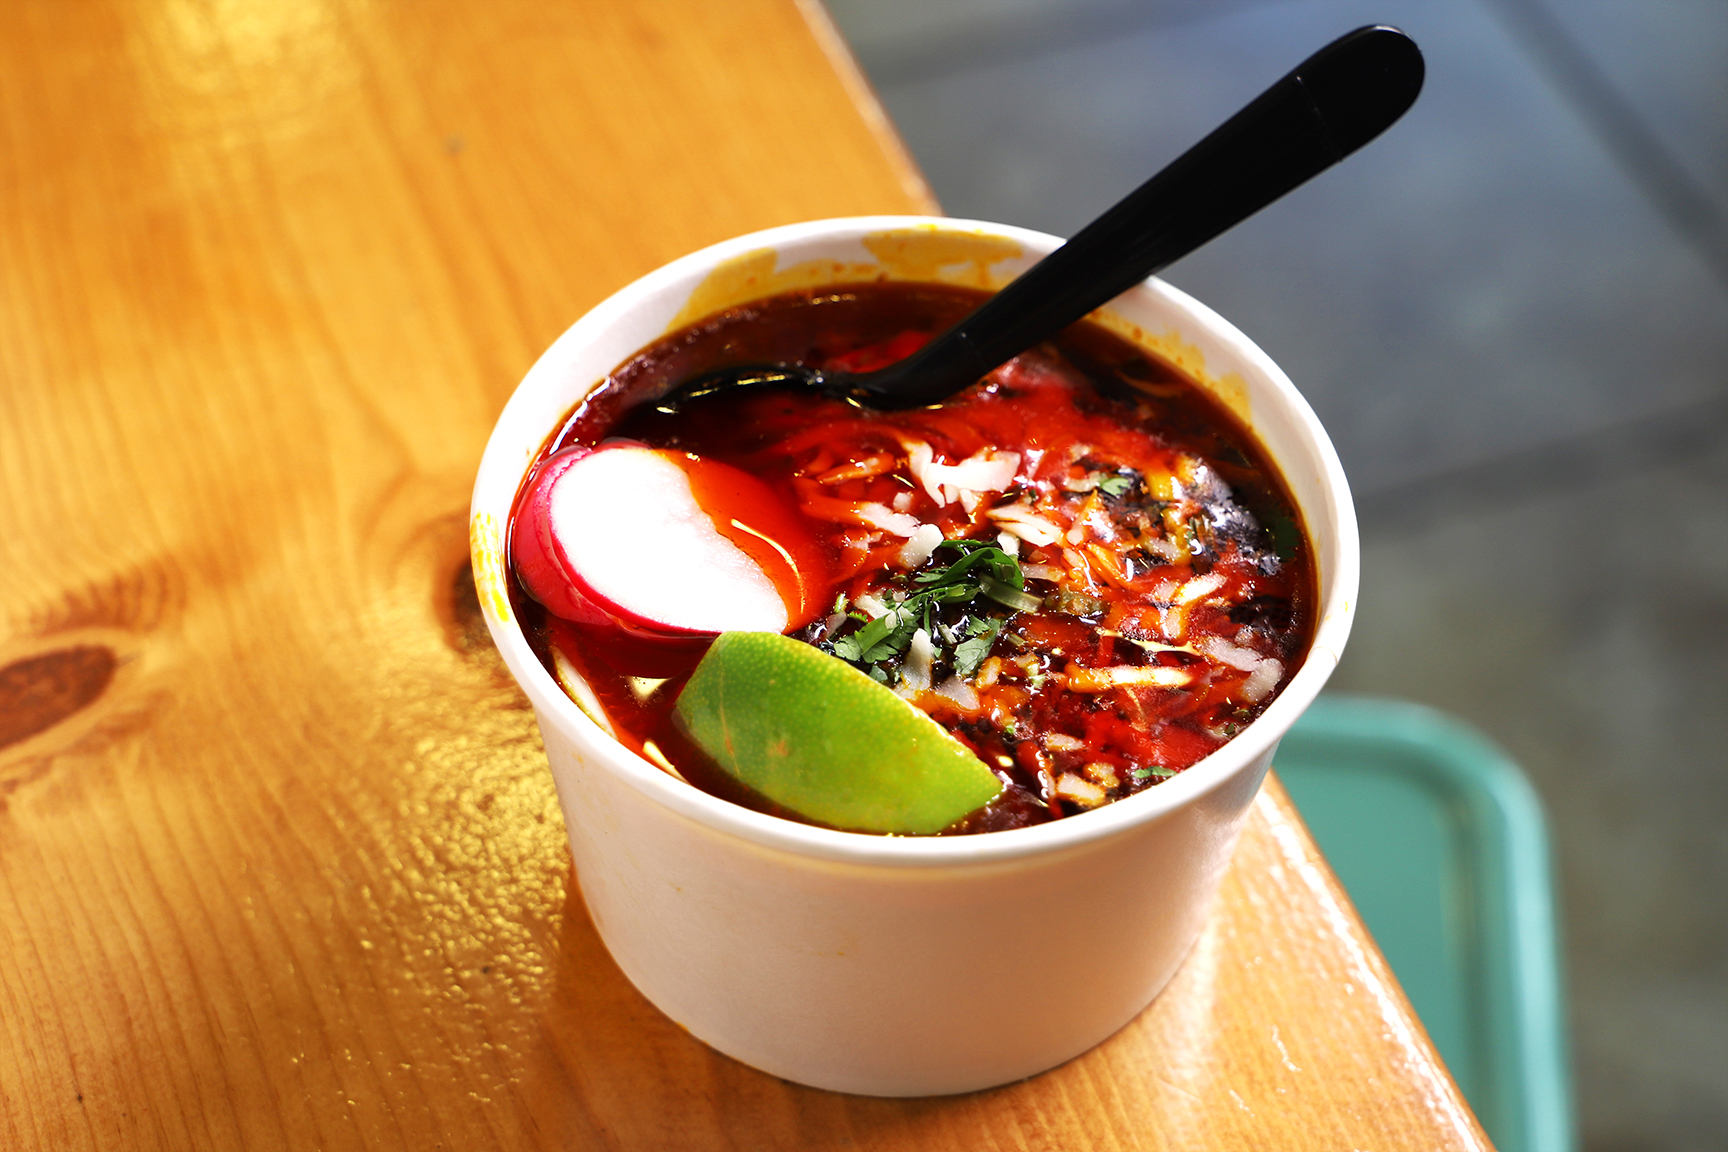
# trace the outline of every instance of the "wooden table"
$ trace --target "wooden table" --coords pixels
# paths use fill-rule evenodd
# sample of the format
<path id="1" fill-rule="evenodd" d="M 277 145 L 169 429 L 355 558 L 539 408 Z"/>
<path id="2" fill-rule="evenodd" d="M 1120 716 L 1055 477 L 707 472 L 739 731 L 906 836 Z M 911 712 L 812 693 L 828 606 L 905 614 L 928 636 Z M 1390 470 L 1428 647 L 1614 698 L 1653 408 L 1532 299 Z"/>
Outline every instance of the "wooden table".
<path id="1" fill-rule="evenodd" d="M 882 1102 L 798 1088 L 716 1056 L 647 1006 L 605 955 L 581 907 L 531 716 L 480 627 L 464 556 L 467 491 L 492 419 L 534 356 L 590 304 L 664 260 L 735 233 L 804 218 L 932 208 L 930 196 L 817 7 L 776 0 L 551 3 L 411 0 L 9 0 L 0 7 L 0 1139 L 4 1149 L 1047 1148 L 1483 1148 L 1484 1138 L 1281 791 L 1272 785 L 1257 806 L 1216 915 L 1172 987 L 1127 1030 L 1072 1064 L 1026 1083 L 960 1098 Z"/>

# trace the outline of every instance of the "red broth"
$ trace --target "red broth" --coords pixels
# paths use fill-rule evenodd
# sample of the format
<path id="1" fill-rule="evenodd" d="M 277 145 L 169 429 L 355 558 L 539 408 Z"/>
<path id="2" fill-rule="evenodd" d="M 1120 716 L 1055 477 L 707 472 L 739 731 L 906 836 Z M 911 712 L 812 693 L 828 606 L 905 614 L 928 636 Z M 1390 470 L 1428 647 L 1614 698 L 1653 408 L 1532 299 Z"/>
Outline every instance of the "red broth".
<path id="1" fill-rule="evenodd" d="M 908 698 L 974 751 L 1007 784 L 999 798 L 946 831 L 984 832 L 1067 817 L 1152 787 L 1212 753 L 1269 705 L 1305 655 L 1314 629 L 1315 561 L 1292 500 L 1264 453 L 1232 414 L 1174 368 L 1098 326 L 1082 322 L 938 406 L 893 412 L 868 411 L 810 390 L 734 390 L 663 413 L 651 401 L 700 370 L 730 364 L 791 361 L 861 371 L 903 357 L 976 305 L 981 294 L 955 287 L 880 283 L 790 294 L 719 314 L 656 342 L 619 367 L 566 421 L 542 454 L 620 437 L 728 463 L 758 477 L 796 509 L 821 558 L 797 637 L 848 660 Z M 702 789 L 758 809 L 791 816 L 733 781 L 680 736 L 670 709 L 704 646 L 633 651 L 631 642 L 557 619 L 516 587 L 514 600 L 531 644 L 550 670 L 560 654 L 589 682 L 622 742 Z M 948 600 L 928 594 L 972 552 L 988 552 L 955 580 L 973 589 L 982 571 L 1011 575 L 987 544 L 1013 553 L 1022 587 L 994 580 L 989 592 Z M 931 551 L 931 524 L 949 544 Z"/>

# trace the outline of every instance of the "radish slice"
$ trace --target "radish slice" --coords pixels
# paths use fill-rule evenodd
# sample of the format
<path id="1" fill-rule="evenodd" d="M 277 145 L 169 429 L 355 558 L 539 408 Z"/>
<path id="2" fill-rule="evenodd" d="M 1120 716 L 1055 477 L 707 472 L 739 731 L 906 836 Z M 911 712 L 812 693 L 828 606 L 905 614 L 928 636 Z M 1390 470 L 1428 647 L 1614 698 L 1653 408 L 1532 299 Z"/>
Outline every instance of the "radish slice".
<path id="1" fill-rule="evenodd" d="M 518 512 L 512 556 L 524 587 L 557 615 L 582 623 L 612 622 L 665 634 L 716 633 L 729 630 L 782 632 L 791 621 L 786 604 L 762 565 L 718 530 L 713 519 L 696 500 L 689 476 L 672 455 L 636 444 L 615 444 L 554 457 L 542 467 Z"/>
<path id="2" fill-rule="evenodd" d="M 528 593 L 557 617 L 591 626 L 612 626 L 617 623 L 611 616 L 591 603 L 577 591 L 561 565 L 550 533 L 549 495 L 563 471 L 588 454 L 592 449 L 580 447 L 558 453 L 541 464 L 530 479 L 525 493 L 512 519 L 510 541 L 511 562 L 517 578 Z"/>

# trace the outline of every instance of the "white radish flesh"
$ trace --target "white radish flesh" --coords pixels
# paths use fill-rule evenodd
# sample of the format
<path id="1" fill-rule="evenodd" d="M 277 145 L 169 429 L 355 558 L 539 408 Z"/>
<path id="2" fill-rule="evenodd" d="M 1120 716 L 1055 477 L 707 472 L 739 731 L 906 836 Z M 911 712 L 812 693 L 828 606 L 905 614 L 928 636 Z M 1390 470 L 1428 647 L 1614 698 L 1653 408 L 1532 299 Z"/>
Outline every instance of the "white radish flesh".
<path id="1" fill-rule="evenodd" d="M 696 500 L 688 477 L 678 464 L 659 451 L 631 445 L 600 448 L 570 466 L 556 480 L 547 501 L 551 535 L 567 573 L 588 598 L 627 621 L 669 631 L 716 632 L 731 630 L 781 632 L 788 624 L 787 608 L 772 580 L 750 556 L 720 533 Z"/>

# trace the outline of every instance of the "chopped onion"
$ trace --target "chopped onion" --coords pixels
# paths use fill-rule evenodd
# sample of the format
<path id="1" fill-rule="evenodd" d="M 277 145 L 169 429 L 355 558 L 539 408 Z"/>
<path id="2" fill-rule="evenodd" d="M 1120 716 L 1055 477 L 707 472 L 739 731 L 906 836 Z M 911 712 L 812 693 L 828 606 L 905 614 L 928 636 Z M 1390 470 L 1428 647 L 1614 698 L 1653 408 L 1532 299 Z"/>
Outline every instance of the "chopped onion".
<path id="1" fill-rule="evenodd" d="M 616 730 L 603 709 L 597 696 L 569 659 L 557 645 L 552 645 L 555 678 L 559 684 L 578 706 L 585 715 L 610 736 L 616 736 Z"/>
<path id="2" fill-rule="evenodd" d="M 1093 761 L 1084 765 L 1081 771 L 1086 778 L 1102 787 L 1107 788 L 1115 786 L 1120 780 L 1115 766 L 1103 761 Z"/>
<path id="3" fill-rule="evenodd" d="M 874 620 L 886 615 L 889 610 L 889 606 L 874 594 L 867 593 L 857 597 L 854 603 L 856 607 L 865 612 L 869 619 Z"/>
<path id="4" fill-rule="evenodd" d="M 1220 637 L 1214 636 L 1207 636 L 1195 642 L 1194 647 L 1205 655 L 1224 664 L 1242 671 L 1254 672 L 1264 659 L 1259 653 L 1250 649 L 1238 646 Z"/>
<path id="5" fill-rule="evenodd" d="M 1159 627 L 1166 638 L 1172 640 L 1180 640 L 1185 627 L 1185 615 L 1182 608 L 1165 606 L 1158 609 Z"/>
<path id="6" fill-rule="evenodd" d="M 981 701 L 973 687 L 957 676 L 952 676 L 934 689 L 936 693 L 951 700 L 963 710 L 971 712 L 978 709 Z"/>
<path id="7" fill-rule="evenodd" d="M 920 522 L 915 517 L 903 512 L 898 512 L 881 503 L 863 502 L 855 506 L 856 515 L 864 523 L 904 537 L 911 537 L 918 529 Z"/>
<path id="8" fill-rule="evenodd" d="M 932 524 L 921 524 L 910 536 L 898 555 L 899 563 L 908 570 L 919 568 L 927 561 L 944 538 L 940 528 Z"/>
<path id="9" fill-rule="evenodd" d="M 902 442 L 907 455 L 908 469 L 912 475 L 930 494 L 932 499 L 941 504 L 945 503 L 939 489 L 932 491 L 924 479 L 925 474 L 934 459 L 934 451 L 927 442 L 907 440 Z"/>
<path id="10" fill-rule="evenodd" d="M 1226 581 L 1224 576 L 1216 572 L 1212 572 L 1203 576 L 1199 576 L 1184 583 L 1176 593 L 1174 599 L 1177 604 L 1189 604 L 1223 587 Z"/>
<path id="11" fill-rule="evenodd" d="M 1163 537 L 1149 537 L 1140 541 L 1139 546 L 1168 563 L 1177 563 L 1183 558 L 1182 550 L 1175 542 Z"/>
<path id="12" fill-rule="evenodd" d="M 935 652 L 935 648 L 929 633 L 922 627 L 914 631 L 901 672 L 903 685 L 914 690 L 930 689 L 931 684 L 931 673 Z"/>
<path id="13" fill-rule="evenodd" d="M 908 469 L 929 495 L 940 505 L 952 503 L 966 492 L 1004 491 L 1011 486 L 1018 471 L 1021 457 L 1018 453 L 984 449 L 957 464 L 949 465 L 935 462 L 933 451 L 926 442 L 914 441 L 906 444 Z"/>
<path id="14" fill-rule="evenodd" d="M 979 669 L 976 678 L 978 688 L 985 689 L 992 687 L 998 682 L 1003 666 L 1003 662 L 1000 657 L 992 656 L 984 660 Z"/>
<path id="15" fill-rule="evenodd" d="M 1075 802 L 1086 808 L 1094 808 L 1106 802 L 1108 797 L 1104 790 L 1097 785 L 1073 773 L 1065 773 L 1056 779 L 1054 790 L 1057 796 Z"/>
<path id="16" fill-rule="evenodd" d="M 1035 546 L 1047 546 L 1062 538 L 1063 530 L 1047 519 L 1034 512 L 1030 506 L 1024 503 L 1006 505 L 989 510 L 986 515 L 998 524 L 999 528 L 1016 536 Z"/>
<path id="17" fill-rule="evenodd" d="M 1251 703 L 1256 703 L 1265 698 L 1276 687 L 1284 672 L 1284 666 L 1280 660 L 1268 657 L 1263 659 L 1244 682 L 1242 688 L 1242 696 Z"/>

